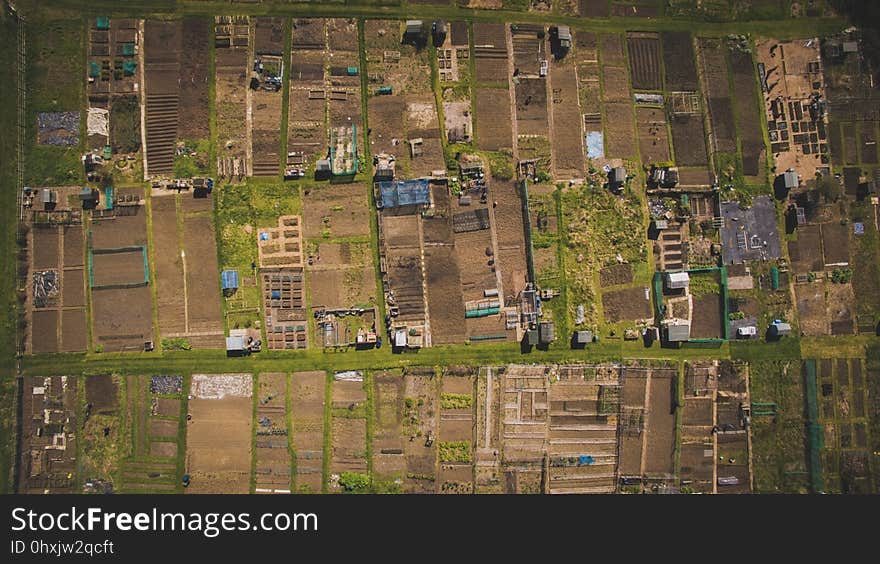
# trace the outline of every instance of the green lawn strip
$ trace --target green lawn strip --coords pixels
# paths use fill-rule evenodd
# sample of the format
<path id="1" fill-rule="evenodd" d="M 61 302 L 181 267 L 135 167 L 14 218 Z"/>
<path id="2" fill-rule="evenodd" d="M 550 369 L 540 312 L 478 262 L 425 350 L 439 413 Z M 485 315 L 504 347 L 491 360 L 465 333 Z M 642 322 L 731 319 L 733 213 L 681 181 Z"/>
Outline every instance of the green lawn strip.
<path id="1" fill-rule="evenodd" d="M 12 157 L 16 154 L 18 121 L 17 108 L 12 98 L 18 87 L 18 65 L 14 63 L 18 47 L 16 20 L 9 16 L 4 10 L 0 16 L 0 52 L 7 63 L 0 66 L 0 82 L 8 87 L 5 103 L 0 106 L 0 127 L 6 134 L 0 136 L 0 154 L 9 156 L 4 166 L 0 166 L 0 183 L 4 188 L 0 197 L 0 251 L 5 258 L 0 263 L 0 304 L 4 313 L 0 317 L 0 494 L 12 493 L 16 487 L 13 483 L 17 434 L 16 423 L 17 404 L 16 365 L 16 354 L 19 325 L 16 293 L 17 281 L 16 260 L 18 248 L 16 233 L 18 217 L 17 194 L 17 165 Z"/>
<path id="2" fill-rule="evenodd" d="M 503 365 L 509 363 L 566 363 L 620 361 L 630 359 L 668 359 L 727 358 L 733 352 L 733 358 L 743 360 L 800 358 L 800 340 L 787 337 L 778 342 L 768 343 L 725 342 L 713 348 L 686 346 L 677 349 L 654 346 L 646 348 L 641 341 L 625 342 L 619 339 L 606 339 L 589 345 L 583 350 L 553 349 L 522 354 L 519 343 L 489 343 L 462 345 L 438 346 L 398 355 L 392 353 L 386 348 L 369 350 L 326 353 L 318 349 L 299 351 L 265 351 L 248 357 L 227 358 L 224 350 L 199 350 L 167 352 L 161 355 L 150 353 L 60 354 L 31 356 L 22 359 L 22 373 L 41 376 L 75 374 L 88 370 L 105 372 L 119 370 L 134 373 L 157 371 L 168 373 L 206 372 L 211 373 L 264 371 L 271 372 L 318 370 L 373 370 L 398 367 L 454 364 L 487 365 Z M 845 343 L 851 340 L 863 348 L 869 337 L 834 338 Z M 824 348 L 834 350 L 836 342 Z M 828 339 L 815 339 L 816 343 Z"/>

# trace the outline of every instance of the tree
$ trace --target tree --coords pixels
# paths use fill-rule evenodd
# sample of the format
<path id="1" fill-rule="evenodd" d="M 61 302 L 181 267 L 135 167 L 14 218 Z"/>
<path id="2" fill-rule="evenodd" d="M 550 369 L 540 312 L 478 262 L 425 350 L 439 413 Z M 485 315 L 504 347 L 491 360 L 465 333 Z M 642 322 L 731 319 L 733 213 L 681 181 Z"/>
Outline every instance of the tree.
<path id="1" fill-rule="evenodd" d="M 839 180 L 828 174 L 817 179 L 816 184 L 816 189 L 824 199 L 826 203 L 835 202 L 841 197 L 842 191 Z"/>

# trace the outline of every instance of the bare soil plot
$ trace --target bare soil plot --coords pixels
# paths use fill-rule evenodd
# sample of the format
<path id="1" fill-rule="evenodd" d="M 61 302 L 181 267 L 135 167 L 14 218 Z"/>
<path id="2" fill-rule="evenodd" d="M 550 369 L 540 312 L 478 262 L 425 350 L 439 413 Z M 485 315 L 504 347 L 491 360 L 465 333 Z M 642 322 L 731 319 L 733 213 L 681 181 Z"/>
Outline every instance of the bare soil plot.
<path id="1" fill-rule="evenodd" d="M 541 61 L 547 59 L 545 43 L 545 29 L 543 25 L 527 24 L 512 24 L 510 28 L 514 71 L 536 76 L 539 72 Z"/>
<path id="2" fill-rule="evenodd" d="M 251 386 L 246 384 L 252 379 L 249 374 L 231 376 L 241 381 L 240 385 L 231 386 L 219 385 L 214 390 L 217 375 L 202 376 L 207 391 L 203 392 L 196 385 L 197 374 L 193 376 L 193 397 L 188 403 L 189 419 L 187 423 L 187 440 L 186 469 L 192 480 L 186 493 L 248 493 L 250 489 L 253 403 Z"/>
<path id="3" fill-rule="evenodd" d="M 83 229 L 82 225 L 76 225 L 72 226 L 67 226 L 62 228 L 62 233 L 64 240 L 63 265 L 65 268 L 83 266 L 84 262 L 84 252 Z"/>
<path id="4" fill-rule="evenodd" d="M 252 92 L 251 104 L 252 118 L 251 122 L 252 132 L 252 167 L 254 176 L 273 176 L 278 174 L 281 162 L 280 153 L 280 135 L 283 97 L 281 91 L 269 91 L 258 89 Z M 256 17 L 254 21 L 254 53 L 284 53 L 284 17 Z"/>
<path id="5" fill-rule="evenodd" d="M 187 443 L 187 468 L 192 480 L 187 493 L 247 493 L 249 489 L 251 461 L 250 446 L 251 442 L 252 400 L 248 398 L 236 398 L 230 397 L 219 400 L 194 399 L 189 401 L 189 409 L 192 419 L 188 424 Z"/>
<path id="6" fill-rule="evenodd" d="M 428 309 L 431 321 L 432 342 L 438 344 L 449 344 L 462 342 L 465 334 L 461 331 L 465 313 L 461 297 L 461 282 L 455 246 L 448 244 L 441 246 L 431 246 L 425 248 L 426 280 L 429 289 L 428 296 Z"/>
<path id="7" fill-rule="evenodd" d="M 699 166 L 708 164 L 705 137 L 704 123 L 700 115 L 681 115 L 673 117 L 671 121 L 672 143 L 674 148 L 676 164 L 683 166 Z"/>
<path id="8" fill-rule="evenodd" d="M 439 436 L 440 442 L 453 441 L 466 441 L 472 444 L 474 437 L 474 411 L 475 407 L 474 394 L 475 381 L 473 376 L 461 376 L 445 375 L 442 380 L 441 391 L 441 406 Z"/>
<path id="9" fill-rule="evenodd" d="M 155 404 L 154 415 L 165 417 L 179 417 L 181 400 L 177 399 L 161 398 L 157 398 Z"/>
<path id="10" fill-rule="evenodd" d="M 731 67 L 733 74 L 733 87 L 736 93 L 735 99 L 736 107 L 737 131 L 741 144 L 743 167 L 743 175 L 748 176 L 757 176 L 761 171 L 761 164 L 764 158 L 764 147 L 762 127 L 759 117 L 764 114 L 758 106 L 758 98 L 756 73 L 751 53 L 736 49 L 731 49 L 730 54 Z"/>
<path id="11" fill-rule="evenodd" d="M 246 158 L 247 102 L 248 51 L 246 44 L 232 47 L 215 48 L 215 108 L 218 145 L 218 158 Z"/>
<path id="12" fill-rule="evenodd" d="M 103 375 L 88 376 L 85 379 L 86 402 L 91 405 L 92 412 L 100 414 L 113 414 L 118 407 L 118 402 L 119 386 L 112 375 L 107 374 Z"/>
<path id="13" fill-rule="evenodd" d="M 665 89 L 671 91 L 696 91 L 699 86 L 692 37 L 689 32 L 662 32 L 661 35 L 665 73 Z"/>
<path id="14" fill-rule="evenodd" d="M 506 25 L 501 23 L 490 23 L 476 22 L 473 27 L 474 52 L 476 76 L 477 82 L 490 83 L 506 82 L 509 71 L 508 53 L 506 35 Z"/>
<path id="15" fill-rule="evenodd" d="M 525 242 L 523 222 L 528 219 L 523 217 L 520 194 L 514 182 L 494 181 L 491 186 L 491 197 L 498 202 L 494 210 L 495 226 L 498 249 L 497 263 L 502 272 L 502 283 L 505 296 L 517 296 L 525 287 L 527 273 L 524 250 Z"/>
<path id="16" fill-rule="evenodd" d="M 603 100 L 608 101 L 630 101 L 630 87 L 626 69 L 622 67 L 615 67 L 607 65 L 603 65 L 602 70 L 602 84 Z"/>
<path id="17" fill-rule="evenodd" d="M 323 485 L 322 469 L 323 465 L 324 413 L 326 382 L 325 373 L 321 371 L 293 373 L 290 392 L 293 418 L 292 441 L 296 459 L 296 476 L 293 483 L 298 493 L 321 493 Z"/>
<path id="18" fill-rule="evenodd" d="M 57 268 L 59 260 L 60 242 L 59 230 L 55 227 L 36 227 L 33 231 L 33 266 L 35 270 Z"/>
<path id="19" fill-rule="evenodd" d="M 605 153 L 607 158 L 625 158 L 633 155 L 635 133 L 634 122 L 635 118 L 633 104 L 625 102 L 610 102 L 605 105 L 606 130 L 605 141 Z"/>
<path id="20" fill-rule="evenodd" d="M 175 458 L 177 455 L 177 443 L 161 441 L 150 441 L 150 456 L 162 458 Z"/>
<path id="21" fill-rule="evenodd" d="M 788 245 L 790 258 L 795 272 L 804 274 L 813 271 L 821 271 L 824 267 L 824 262 L 822 250 L 822 242 L 821 229 L 819 225 L 803 225 L 797 231 L 797 240 L 793 241 L 789 241 Z"/>
<path id="22" fill-rule="evenodd" d="M 868 122 L 861 123 L 859 134 L 860 145 L 859 149 L 861 162 L 867 164 L 876 164 L 878 161 L 877 136 L 876 132 L 877 122 Z"/>
<path id="23" fill-rule="evenodd" d="M 631 33 L 626 36 L 629 53 L 629 59 L 632 82 L 632 88 L 636 90 L 661 90 L 662 66 L 660 48 L 660 39 L 657 34 L 637 33 Z"/>
<path id="24" fill-rule="evenodd" d="M 806 336 L 817 336 L 829 334 L 830 330 L 825 297 L 825 286 L 823 282 L 808 284 L 799 284 L 795 286 L 799 326 L 802 334 Z"/>
<path id="25" fill-rule="evenodd" d="M 729 87 L 728 66 L 724 47 L 718 39 L 699 38 L 699 54 L 703 79 L 703 88 L 707 95 L 709 116 L 716 149 L 721 152 L 732 153 L 736 151 L 736 135 L 731 95 Z"/>
<path id="26" fill-rule="evenodd" d="M 845 158 L 845 164 L 850 165 L 855 165 L 859 162 L 858 147 L 856 136 L 856 125 L 852 123 L 845 123 L 842 125 L 843 137 L 843 143 Z"/>
<path id="27" fill-rule="evenodd" d="M 69 269 L 64 271 L 64 275 L 61 294 L 62 298 L 61 303 L 64 308 L 72 307 L 80 307 L 85 306 L 85 282 L 83 269 Z"/>
<path id="28" fill-rule="evenodd" d="M 403 96 L 395 95 L 386 95 L 384 96 L 374 96 L 368 99 L 368 121 L 370 125 L 370 152 L 374 154 L 387 153 L 402 156 L 404 163 L 408 161 L 408 150 L 404 144 L 406 133 L 404 126 L 404 120 L 406 104 Z"/>
<path id="29" fill-rule="evenodd" d="M 257 401 L 257 423 L 255 443 L 256 451 L 256 493 L 289 493 L 291 489 L 291 453 L 288 442 L 287 377 L 286 373 L 267 373 L 258 375 Z"/>
<path id="30" fill-rule="evenodd" d="M 334 308 L 344 308 L 356 305 L 375 302 L 375 296 L 376 290 L 374 269 L 370 267 L 352 267 L 348 268 L 331 270 L 327 269 L 309 271 L 310 302 L 312 306 L 324 306 Z"/>
<path id="31" fill-rule="evenodd" d="M 673 478 L 674 468 L 675 427 L 675 406 L 673 398 L 673 390 L 677 385 L 678 372 L 674 369 L 652 369 L 648 395 L 649 409 L 646 427 L 646 437 L 647 447 L 645 455 L 645 475 L 654 476 L 669 478 Z"/>
<path id="32" fill-rule="evenodd" d="M 303 152 L 307 164 L 326 155 L 328 144 L 326 114 L 327 99 L 325 90 L 316 90 L 309 88 L 298 88 L 296 83 L 292 81 L 289 99 L 288 130 L 288 152 Z M 295 61 L 298 55 L 295 50 L 293 55 Z"/>
<path id="33" fill-rule="evenodd" d="M 827 315 L 830 325 L 830 331 L 832 335 L 851 335 L 854 331 L 855 297 L 853 291 L 852 284 L 840 284 L 832 283 L 828 285 L 826 298 L 827 306 Z"/>
<path id="34" fill-rule="evenodd" d="M 442 169 L 445 165 L 439 120 L 435 105 L 435 101 L 432 95 L 421 94 L 406 96 L 406 104 L 405 123 L 407 139 L 416 142 L 416 154 L 410 148 L 410 173 L 415 177 L 430 176 L 432 171 Z"/>
<path id="35" fill-rule="evenodd" d="M 578 0 L 579 14 L 584 17 L 591 18 L 607 18 L 610 12 L 609 3 L 605 0 Z"/>
<path id="36" fill-rule="evenodd" d="M 619 467 L 621 476 L 642 476 L 642 445 L 645 440 L 645 400 L 648 394 L 647 383 L 647 376 L 644 372 L 625 370 L 621 402 L 620 433 L 620 458 Z"/>
<path id="37" fill-rule="evenodd" d="M 604 288 L 612 286 L 627 284 L 633 281 L 633 274 L 632 265 L 628 263 L 615 265 L 606 267 L 601 269 L 600 274 L 600 286 Z"/>
<path id="38" fill-rule="evenodd" d="M 151 419 L 149 421 L 149 430 L 148 432 L 150 437 L 159 437 L 163 438 L 176 437 L 178 430 L 178 425 L 177 420 Z M 176 456 L 176 450 L 174 454 L 170 456 Z"/>
<path id="39" fill-rule="evenodd" d="M 711 338 L 715 339 L 723 337 L 723 323 L 722 319 L 723 305 L 719 294 L 707 294 L 693 300 L 693 310 L 694 312 L 691 329 L 691 338 Z"/>
<path id="40" fill-rule="evenodd" d="M 572 66 L 552 61 L 550 71 L 550 75 L 552 83 L 551 104 L 553 121 L 556 125 L 551 132 L 553 170 L 554 176 L 561 178 L 577 178 L 583 176 L 585 151 L 584 146 L 581 113 L 578 101 L 578 84 L 577 77 Z"/>
<path id="41" fill-rule="evenodd" d="M 61 352 L 75 352 L 84 351 L 88 348 L 87 318 L 85 309 L 64 309 L 62 312 L 62 339 Z"/>
<path id="42" fill-rule="evenodd" d="M 611 3 L 611 17 L 650 18 L 657 17 L 660 13 L 658 6 L 650 4 L 642 4 L 638 2 L 632 3 L 623 3 L 619 4 Z"/>
<path id="43" fill-rule="evenodd" d="M 182 23 L 182 45 L 180 71 L 180 114 L 178 124 L 178 138 L 206 138 L 210 135 L 208 113 L 209 47 L 211 28 L 211 20 L 203 17 L 186 17 Z"/>
<path id="44" fill-rule="evenodd" d="M 407 467 L 404 451 L 405 444 L 402 429 L 404 422 L 404 394 L 405 388 L 403 376 L 398 371 L 373 372 L 374 400 L 374 429 L 372 441 L 373 465 L 373 474 L 383 480 L 403 478 Z"/>
<path id="45" fill-rule="evenodd" d="M 622 35 L 614 33 L 604 33 L 600 35 L 602 64 L 606 65 L 623 67 L 625 63 L 624 44 Z"/>
<path id="46" fill-rule="evenodd" d="M 331 423 L 331 455 L 330 470 L 331 476 L 346 472 L 365 473 L 367 469 L 366 452 L 366 420 L 362 418 L 340 417 L 333 416 Z"/>
<path id="47" fill-rule="evenodd" d="M 187 306 L 188 330 L 193 333 L 222 333 L 223 325 L 220 308 L 220 291 L 217 277 L 219 271 L 215 235 L 211 216 L 191 216 L 184 219 L 183 234 L 184 251 L 189 259 L 186 270 L 187 286 Z M 216 335 L 212 342 L 219 347 L 223 342 Z"/>
<path id="48" fill-rule="evenodd" d="M 142 47 L 144 52 L 144 110 L 146 166 L 148 175 L 169 174 L 173 171 L 174 152 L 179 125 L 180 77 L 180 63 L 182 32 L 183 27 L 180 21 L 168 21 L 146 20 L 144 24 L 144 43 Z"/>
<path id="49" fill-rule="evenodd" d="M 850 263 L 849 240 L 849 235 L 851 228 L 849 225 L 842 225 L 839 222 L 835 223 L 827 223 L 821 225 L 822 240 L 822 247 L 824 251 L 824 262 L 826 266 L 835 265 L 846 265 Z"/>
<path id="50" fill-rule="evenodd" d="M 639 148 L 642 162 L 646 164 L 651 163 L 666 162 L 671 160 L 665 112 L 659 108 L 637 107 L 636 113 Z"/>
<path id="51" fill-rule="evenodd" d="M 439 406 L 438 401 L 438 383 L 433 369 L 428 368 L 408 369 L 404 379 L 403 424 L 404 449 L 406 460 L 406 475 L 403 489 L 407 493 L 434 493 L 436 489 L 435 481 L 437 476 L 437 423 Z M 436 439 L 428 445 L 426 440 L 429 436 Z"/>
<path id="52" fill-rule="evenodd" d="M 94 285 L 99 286 L 106 286 L 144 283 L 145 278 L 144 267 L 144 252 L 138 248 L 137 250 L 105 254 L 94 254 L 92 260 L 94 272 Z"/>
<path id="53" fill-rule="evenodd" d="M 616 323 L 622 321 L 635 321 L 652 317 L 651 303 L 649 299 L 645 297 L 645 287 L 639 287 L 622 290 L 612 291 L 603 293 L 602 300 L 605 319 L 610 323 Z"/>
<path id="54" fill-rule="evenodd" d="M 546 80 L 539 78 L 522 78 L 515 86 L 517 131 L 519 135 L 541 135 L 546 136 L 548 132 L 547 93 Z"/>
<path id="55" fill-rule="evenodd" d="M 303 212 L 304 234 L 305 238 L 348 237 L 370 234 L 369 211 L 367 203 L 367 187 L 362 184 L 346 184 L 311 187 L 305 190 L 303 198 Z"/>
<path id="56" fill-rule="evenodd" d="M 167 195 L 165 196 L 155 196 L 151 199 L 153 236 L 153 255 L 156 271 L 157 301 L 160 333 L 165 336 L 171 333 L 186 332 L 185 303 L 183 289 L 183 261 L 180 253 L 176 206 L 176 196 Z"/>
<path id="57" fill-rule="evenodd" d="M 497 151 L 504 148 L 511 148 L 513 143 L 512 134 L 510 102 L 508 90 L 489 88 L 477 88 L 475 109 L 476 115 L 476 142 L 480 149 L 491 151 Z"/>

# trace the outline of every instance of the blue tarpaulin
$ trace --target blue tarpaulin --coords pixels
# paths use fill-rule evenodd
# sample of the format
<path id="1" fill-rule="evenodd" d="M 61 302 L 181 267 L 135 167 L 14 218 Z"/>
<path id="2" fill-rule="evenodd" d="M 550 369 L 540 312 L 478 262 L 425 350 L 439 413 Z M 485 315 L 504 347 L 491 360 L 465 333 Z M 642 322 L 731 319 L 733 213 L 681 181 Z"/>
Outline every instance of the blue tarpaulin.
<path id="1" fill-rule="evenodd" d="M 236 290 L 239 286 L 239 279 L 238 272 L 234 270 L 226 270 L 221 273 L 221 284 L 223 290 Z"/>
<path id="2" fill-rule="evenodd" d="M 587 156 L 590 158 L 604 158 L 604 154 L 603 133 L 592 131 L 587 133 L 586 136 Z"/>
<path id="3" fill-rule="evenodd" d="M 392 208 L 410 205 L 424 205 L 430 203 L 430 188 L 428 179 L 416 179 L 414 180 L 392 181 L 384 181 L 379 183 L 381 193 L 382 205 L 385 208 Z"/>
<path id="4" fill-rule="evenodd" d="M 579 456 L 579 464 L 582 465 L 590 465 L 594 463 L 594 458 L 591 456 L 585 455 L 581 455 L 583 456 Z"/>

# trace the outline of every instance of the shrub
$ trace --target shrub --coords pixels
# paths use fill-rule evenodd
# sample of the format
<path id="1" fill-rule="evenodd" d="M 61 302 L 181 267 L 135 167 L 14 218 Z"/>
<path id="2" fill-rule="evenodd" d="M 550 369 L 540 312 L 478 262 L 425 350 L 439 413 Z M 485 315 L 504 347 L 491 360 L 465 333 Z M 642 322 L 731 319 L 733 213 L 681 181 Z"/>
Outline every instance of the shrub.
<path id="1" fill-rule="evenodd" d="M 443 393 L 441 396 L 441 409 L 469 409 L 473 404 L 473 399 L 471 395 L 450 393 Z"/>
<path id="2" fill-rule="evenodd" d="M 831 277 L 831 282 L 836 283 L 844 284 L 851 281 L 853 274 L 852 269 L 846 268 L 840 268 L 833 271 Z"/>
<path id="3" fill-rule="evenodd" d="M 439 445 L 439 457 L 441 462 L 451 462 L 468 463 L 472 462 L 471 446 L 468 441 L 452 441 L 448 442 L 441 442 Z"/>
<path id="4" fill-rule="evenodd" d="M 191 343 L 187 339 L 180 337 L 175 338 L 164 338 L 162 341 L 162 348 L 165 350 L 191 350 Z"/>
<path id="5" fill-rule="evenodd" d="M 344 472 L 340 474 L 339 484 L 346 492 L 361 493 L 369 491 L 370 483 L 369 476 L 360 473 L 350 472 Z"/>

